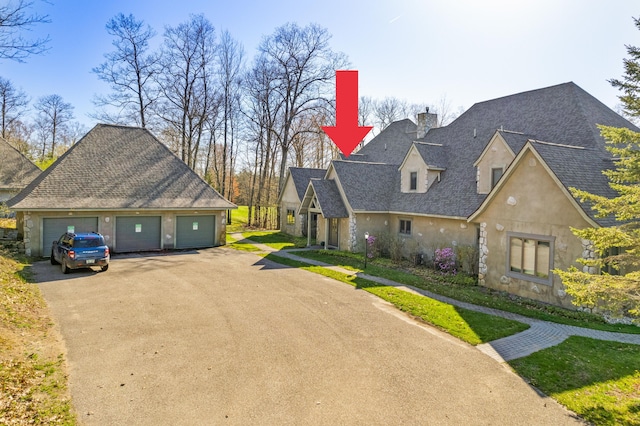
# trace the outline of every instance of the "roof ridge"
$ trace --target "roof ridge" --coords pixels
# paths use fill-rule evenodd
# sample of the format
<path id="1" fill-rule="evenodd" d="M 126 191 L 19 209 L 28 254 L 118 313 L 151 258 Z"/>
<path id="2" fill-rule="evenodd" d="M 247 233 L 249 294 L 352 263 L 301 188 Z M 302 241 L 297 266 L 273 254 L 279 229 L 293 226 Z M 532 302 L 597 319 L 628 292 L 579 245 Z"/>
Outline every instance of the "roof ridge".
<path id="1" fill-rule="evenodd" d="M 444 145 L 444 144 L 428 142 L 420 141 L 415 141 L 412 143 L 416 144 L 432 146 L 436 146 L 443 147 Z"/>
<path id="2" fill-rule="evenodd" d="M 575 149 L 586 150 L 590 148 L 579 146 L 570 145 L 557 143 L 542 141 L 534 139 L 529 139 L 530 142 L 538 143 L 540 144 L 559 147 Z"/>

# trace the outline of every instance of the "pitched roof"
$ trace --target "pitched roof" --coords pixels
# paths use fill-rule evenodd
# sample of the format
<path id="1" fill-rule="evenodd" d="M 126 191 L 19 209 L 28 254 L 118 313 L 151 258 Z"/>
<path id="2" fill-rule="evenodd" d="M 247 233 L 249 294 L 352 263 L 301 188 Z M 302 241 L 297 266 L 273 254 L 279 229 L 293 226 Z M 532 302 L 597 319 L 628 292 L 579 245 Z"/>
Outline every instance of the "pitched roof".
<path id="1" fill-rule="evenodd" d="M 4 139 L 0 137 L 0 189 L 19 190 L 27 185 L 41 173 L 41 170 L 27 158 Z"/>
<path id="2" fill-rule="evenodd" d="M 601 156 L 594 148 L 573 148 L 567 146 L 537 141 L 530 141 L 532 147 L 542 158 L 566 189 L 575 188 L 611 198 L 618 195 L 609 185 L 608 178 L 601 172 L 606 169 L 611 169 L 615 167 L 613 161 L 609 158 Z M 603 218 L 597 218 L 589 203 L 583 203 L 577 200 L 584 212 L 594 221 L 602 226 L 611 226 L 616 223 L 615 218 L 611 216 Z"/>
<path id="3" fill-rule="evenodd" d="M 497 130 L 506 129 L 512 132 L 503 131 L 502 135 L 512 149 L 524 146 L 525 136 L 532 135 L 538 140 L 579 147 L 590 148 L 600 164 L 611 155 L 604 149 L 605 143 L 596 124 L 628 128 L 638 131 L 635 126 L 614 112 L 572 82 L 517 94 L 475 104 L 448 126 L 430 130 L 421 141 L 444 145 L 450 158 L 447 170 L 441 173 L 441 181 L 434 184 L 426 194 L 403 194 L 396 190 L 394 203 L 404 211 L 412 213 L 433 214 L 462 217 L 469 217 L 486 197 L 477 194 L 475 168 L 473 164 Z M 554 170 L 574 164 L 569 155 L 562 155 L 554 160 Z M 569 176 L 558 172 L 558 178 L 569 187 Z M 593 172 L 599 175 L 602 167 Z M 524 133 L 519 135 L 513 132 Z"/>
<path id="4" fill-rule="evenodd" d="M 448 156 L 446 148 L 442 145 L 438 144 L 433 144 L 422 142 L 414 142 L 414 145 L 425 163 L 429 168 L 442 169 L 446 169 L 448 162 Z"/>
<path id="5" fill-rule="evenodd" d="M 310 182 L 310 186 L 312 186 L 314 191 L 321 211 L 325 218 L 344 218 L 349 216 L 338 189 L 335 180 L 312 179 Z"/>
<path id="6" fill-rule="evenodd" d="M 147 130 L 143 128 L 98 124 L 54 163 L 6 204 L 17 210 L 34 209 L 75 209 L 90 210 L 113 209 L 228 209 L 236 207 L 205 182 Z"/>
<path id="7" fill-rule="evenodd" d="M 310 180 L 313 179 L 322 179 L 326 173 L 326 169 L 310 168 L 290 167 L 289 171 L 294 183 L 296 190 L 299 199 L 302 200 Z"/>
<path id="8" fill-rule="evenodd" d="M 347 160 L 354 161 L 362 161 L 400 165 L 403 161 L 406 154 L 412 143 L 416 139 L 417 125 L 409 119 L 405 119 L 392 123 L 365 145 L 354 155 L 349 156 Z"/>
<path id="9" fill-rule="evenodd" d="M 391 125 L 358 152 L 362 157 L 353 156 L 353 161 L 336 161 L 332 163 L 337 173 L 348 203 L 354 210 L 385 211 L 467 218 L 480 206 L 487 195 L 477 194 L 475 162 L 497 131 L 517 156 L 529 140 L 534 142 L 535 148 L 564 186 L 581 188 L 602 195 L 609 195 L 611 191 L 601 171 L 611 166 L 610 155 L 605 149 L 605 143 L 598 128 L 598 124 L 640 130 L 572 82 L 562 84 L 477 103 L 446 127 L 432 129 L 422 138 L 414 143 L 415 124 L 408 120 L 402 120 Z M 445 169 L 440 175 L 441 179 L 431 185 L 427 193 L 401 193 L 400 188 L 400 172 L 397 167 L 388 169 L 383 163 L 400 165 L 413 143 L 427 164 Z M 598 223 L 606 224 L 608 219 L 598 219 Z M 584 211 L 594 219 L 593 213 Z M 588 205 L 580 204 L 585 210 Z"/>
<path id="10" fill-rule="evenodd" d="M 338 160 L 333 160 L 332 165 L 338 177 L 340 184 L 349 204 L 354 211 L 388 211 L 390 207 L 390 201 L 392 197 L 392 193 L 399 187 L 394 184 L 398 169 L 398 165 L 376 163 L 358 162 Z"/>

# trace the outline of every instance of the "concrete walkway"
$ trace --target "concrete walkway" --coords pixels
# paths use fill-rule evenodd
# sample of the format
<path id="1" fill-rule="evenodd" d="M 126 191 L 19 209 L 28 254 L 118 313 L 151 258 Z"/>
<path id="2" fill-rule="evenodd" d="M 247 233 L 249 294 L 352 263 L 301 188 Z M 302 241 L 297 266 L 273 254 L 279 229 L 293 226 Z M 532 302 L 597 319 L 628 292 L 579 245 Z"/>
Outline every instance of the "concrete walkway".
<path id="1" fill-rule="evenodd" d="M 428 297 L 454 306 L 501 317 L 529 324 L 530 328 L 514 335 L 476 346 L 481 351 L 498 361 L 503 362 L 527 356 L 537 351 L 557 345 L 571 336 L 580 336 L 594 339 L 620 342 L 640 345 L 640 334 L 628 334 L 603 331 L 549 322 L 491 308 L 484 307 L 460 301 L 386 279 L 358 272 L 356 276 L 385 285 L 391 286 Z M 278 250 L 263 244 L 244 238 L 241 233 L 230 234 L 235 240 L 250 243 L 264 252 L 275 253 L 279 256 L 313 265 L 320 266 L 339 272 L 352 275 L 354 271 L 294 255 L 296 251 L 303 251 L 308 249 Z"/>

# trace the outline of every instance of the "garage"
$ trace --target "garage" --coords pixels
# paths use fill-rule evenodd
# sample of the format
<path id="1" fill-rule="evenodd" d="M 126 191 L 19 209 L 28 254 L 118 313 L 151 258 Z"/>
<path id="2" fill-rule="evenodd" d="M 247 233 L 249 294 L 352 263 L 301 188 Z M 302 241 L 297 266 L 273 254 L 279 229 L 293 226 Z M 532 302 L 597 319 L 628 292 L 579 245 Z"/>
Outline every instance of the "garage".
<path id="1" fill-rule="evenodd" d="M 197 216 L 177 216 L 176 221 L 176 248 L 182 249 L 187 248 L 196 248 L 213 247 L 215 244 L 215 215 L 199 215 Z"/>
<path id="2" fill-rule="evenodd" d="M 115 233 L 116 237 L 114 251 L 121 252 L 125 252 L 155 250 L 161 249 L 161 216 L 117 216 Z"/>
<path id="3" fill-rule="evenodd" d="M 53 241 L 57 241 L 61 235 L 67 232 L 81 233 L 82 232 L 98 232 L 98 217 L 83 217 L 67 216 L 69 217 L 49 218 L 43 218 L 42 247 L 41 252 L 43 256 L 49 256 L 51 251 L 51 245 Z"/>

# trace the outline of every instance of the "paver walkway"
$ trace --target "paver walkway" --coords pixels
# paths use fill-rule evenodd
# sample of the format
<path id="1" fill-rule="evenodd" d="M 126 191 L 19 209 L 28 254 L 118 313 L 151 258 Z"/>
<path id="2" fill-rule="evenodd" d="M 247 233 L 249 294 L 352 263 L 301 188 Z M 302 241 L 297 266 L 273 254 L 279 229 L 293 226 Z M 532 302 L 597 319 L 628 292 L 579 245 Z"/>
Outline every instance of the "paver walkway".
<path id="1" fill-rule="evenodd" d="M 503 362 L 527 356 L 537 351 L 557 345 L 571 336 L 580 336 L 594 339 L 636 344 L 640 345 L 640 334 L 628 334 L 589 329 L 575 326 L 559 324 L 527 317 L 517 314 L 471 304 L 446 297 L 421 289 L 386 279 L 362 273 L 356 273 L 356 276 L 385 285 L 391 286 L 470 310 L 510 319 L 529 324 L 530 328 L 514 335 L 476 346 L 481 351 L 498 361 Z M 230 235 L 238 241 L 243 240 L 255 246 L 264 252 L 275 253 L 279 256 L 306 263 L 327 268 L 339 272 L 352 275 L 354 271 L 295 255 L 295 251 L 303 251 L 308 249 L 278 250 L 266 245 L 244 238 L 241 233 L 234 233 Z"/>

